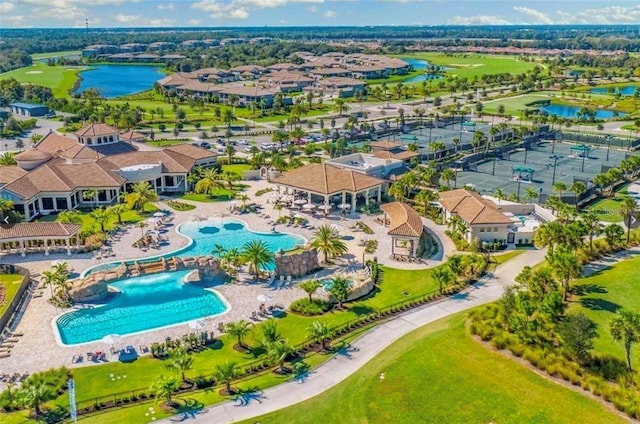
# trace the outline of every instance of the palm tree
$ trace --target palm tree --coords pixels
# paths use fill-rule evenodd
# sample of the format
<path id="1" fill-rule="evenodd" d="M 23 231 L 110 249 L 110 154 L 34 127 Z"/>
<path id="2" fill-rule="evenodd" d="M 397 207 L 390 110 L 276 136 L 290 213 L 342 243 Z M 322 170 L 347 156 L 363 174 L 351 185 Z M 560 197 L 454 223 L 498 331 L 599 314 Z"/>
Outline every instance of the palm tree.
<path id="1" fill-rule="evenodd" d="M 41 281 L 44 287 L 49 286 L 51 291 L 52 299 L 54 295 L 53 286 L 59 286 L 61 278 L 60 274 L 54 270 L 49 271 L 43 271 L 41 275 Z"/>
<path id="2" fill-rule="evenodd" d="M 553 191 L 557 193 L 559 199 L 561 200 L 562 198 L 562 196 L 567 189 L 567 187 L 565 183 L 561 181 L 557 182 L 553 185 Z"/>
<path id="3" fill-rule="evenodd" d="M 555 277 L 560 281 L 562 288 L 563 300 L 566 301 L 571 281 L 581 274 L 581 265 L 579 260 L 575 253 L 565 248 L 558 248 L 557 250 L 549 255 L 549 261 L 552 267 L 552 271 Z"/>
<path id="4" fill-rule="evenodd" d="M 14 207 L 14 202 L 10 200 L 2 198 L 0 198 L 0 220 L 4 220 L 4 217 L 10 214 Z"/>
<path id="5" fill-rule="evenodd" d="M 180 380 L 175 376 L 170 376 L 160 375 L 160 377 L 151 385 L 150 390 L 154 393 L 156 398 L 156 403 L 158 399 L 165 398 L 167 405 L 171 407 L 175 405 L 172 398 L 173 393 L 180 388 Z"/>
<path id="6" fill-rule="evenodd" d="M 58 394 L 53 392 L 53 387 L 41 379 L 39 379 L 26 385 L 19 391 L 19 397 L 22 404 L 26 407 L 35 409 L 34 410 L 35 415 L 40 415 L 41 413 L 40 405 L 54 398 Z"/>
<path id="7" fill-rule="evenodd" d="M 82 195 L 83 199 L 88 201 L 93 202 L 95 201 L 97 205 L 98 190 L 93 188 L 89 188 L 89 189 L 84 190 Z"/>
<path id="8" fill-rule="evenodd" d="M 221 364 L 217 364 L 214 371 L 215 378 L 219 381 L 225 383 L 226 394 L 232 394 L 233 392 L 231 385 L 231 382 L 237 375 L 236 363 L 227 361 Z"/>
<path id="9" fill-rule="evenodd" d="M 338 309 L 342 309 L 343 302 L 346 301 L 351 291 L 351 282 L 345 278 L 341 277 L 334 277 L 331 281 L 331 286 L 329 291 L 336 299 L 338 303 Z"/>
<path id="10" fill-rule="evenodd" d="M 223 256 L 226 251 L 226 250 L 222 245 L 218 244 L 214 244 L 214 248 L 212 249 L 211 254 L 212 255 L 219 258 Z"/>
<path id="11" fill-rule="evenodd" d="M 231 128 L 231 124 L 235 121 L 236 117 L 232 109 L 226 109 L 223 114 L 223 120 L 227 125 L 227 129 L 229 132 Z"/>
<path id="12" fill-rule="evenodd" d="M 298 285 L 298 287 L 305 291 L 307 294 L 309 298 L 309 302 L 312 302 L 312 298 L 313 294 L 323 285 L 317 280 L 308 280 Z"/>
<path id="13" fill-rule="evenodd" d="M 200 178 L 196 183 L 194 191 L 197 193 L 205 193 L 209 195 L 213 195 L 217 190 L 224 189 L 224 184 L 218 171 L 216 168 L 208 168 L 203 170 L 200 176 Z"/>
<path id="14" fill-rule="evenodd" d="M 611 321 L 609 330 L 611 335 L 615 341 L 623 343 L 625 349 L 627 365 L 629 371 L 632 371 L 631 357 L 631 349 L 633 344 L 640 341 L 640 314 L 623 310 L 618 312 L 615 318 Z"/>
<path id="15" fill-rule="evenodd" d="M 631 229 L 632 219 L 635 219 L 635 214 L 636 216 L 638 205 L 637 207 L 636 199 L 628 195 L 624 195 L 622 202 L 620 205 L 620 212 L 624 218 L 625 225 L 627 228 L 627 243 L 631 242 L 630 241 L 630 233 Z"/>
<path id="16" fill-rule="evenodd" d="M 153 187 L 150 183 L 146 181 L 136 182 L 132 187 L 132 191 L 125 196 L 126 201 L 131 208 L 136 208 L 143 212 L 146 203 L 150 202 L 154 202 L 158 200 L 158 195 Z"/>
<path id="17" fill-rule="evenodd" d="M 128 209 L 128 208 L 126 204 L 119 203 L 109 207 L 107 210 L 108 211 L 112 214 L 117 216 L 117 220 L 119 225 L 123 225 L 122 216 Z"/>
<path id="18" fill-rule="evenodd" d="M 279 333 L 277 320 L 273 319 L 269 319 L 263 323 L 260 327 L 263 334 L 264 345 L 269 345 L 278 341 L 281 339 L 281 334 Z"/>
<path id="19" fill-rule="evenodd" d="M 322 322 L 318 321 L 314 321 L 311 325 L 307 330 L 310 337 L 316 342 L 321 343 L 322 350 L 327 350 L 328 348 L 327 340 L 333 335 L 333 328 Z"/>
<path id="20" fill-rule="evenodd" d="M 244 320 L 240 320 L 240 321 L 228 323 L 225 327 L 225 331 L 230 335 L 236 337 L 238 346 L 242 348 L 246 348 L 247 347 L 244 342 L 245 337 L 249 334 L 250 328 L 252 324 Z"/>
<path id="21" fill-rule="evenodd" d="M 500 202 L 506 198 L 506 194 L 505 193 L 502 189 L 499 188 L 495 190 L 494 195 L 498 200 L 500 205 Z"/>
<path id="22" fill-rule="evenodd" d="M 144 230 L 149 224 L 143 221 L 138 221 L 140 222 L 136 223 L 136 226 L 141 229 L 141 237 L 144 237 Z"/>
<path id="23" fill-rule="evenodd" d="M 593 251 L 593 240 L 594 236 L 600 232 L 600 226 L 599 219 L 596 213 L 592 211 L 587 211 L 582 217 L 583 226 L 584 225 L 588 235 L 589 239 L 589 245 L 590 251 Z"/>
<path id="24" fill-rule="evenodd" d="M 528 187 L 525 192 L 524 197 L 525 201 L 528 200 L 534 200 L 538 198 L 539 196 L 538 191 L 533 187 Z"/>
<path id="25" fill-rule="evenodd" d="M 442 294 L 445 287 L 454 282 L 455 278 L 451 268 L 447 265 L 435 268 L 432 275 L 434 279 L 438 284 L 439 288 L 439 293 Z"/>
<path id="26" fill-rule="evenodd" d="M 456 179 L 456 173 L 453 169 L 449 168 L 447 168 L 443 170 L 441 174 L 441 178 L 446 182 L 448 188 L 450 188 L 450 182 Z"/>
<path id="27" fill-rule="evenodd" d="M 246 202 L 250 200 L 249 196 L 247 194 L 243 193 L 237 193 L 235 197 L 242 202 L 243 207 L 247 206 L 246 205 Z"/>
<path id="28" fill-rule="evenodd" d="M 569 191 L 573 192 L 575 196 L 575 205 L 577 209 L 578 207 L 578 200 L 582 194 L 586 192 L 587 189 L 586 184 L 580 181 L 576 181 L 569 187 Z"/>
<path id="29" fill-rule="evenodd" d="M 3 166 L 10 166 L 18 164 L 15 158 L 15 153 L 11 152 L 7 152 L 1 155 L 0 156 L 0 167 Z"/>
<path id="30" fill-rule="evenodd" d="M 271 343 L 267 346 L 267 355 L 270 359 L 278 364 L 280 374 L 284 374 L 286 370 L 284 366 L 286 359 L 293 351 L 292 347 L 290 345 L 287 340 L 278 340 L 277 342 Z"/>
<path id="31" fill-rule="evenodd" d="M 257 280 L 259 276 L 260 270 L 270 264 L 274 261 L 274 255 L 270 250 L 265 241 L 261 240 L 251 240 L 244 244 L 241 251 L 241 254 L 244 261 L 249 264 L 249 272 L 253 272 L 255 280 Z"/>
<path id="32" fill-rule="evenodd" d="M 327 225 L 323 225 L 315 230 L 313 236 L 310 246 L 319 250 L 323 254 L 325 263 L 328 263 L 328 258 L 346 253 L 348 249 L 346 245 L 334 229 Z"/>
<path id="33" fill-rule="evenodd" d="M 82 224 L 82 220 L 81 215 L 78 211 L 74 210 L 66 210 L 59 213 L 56 219 L 57 222 L 73 224 Z"/>
<path id="34" fill-rule="evenodd" d="M 89 214 L 96 222 L 100 227 L 101 232 L 105 234 L 105 225 L 111 217 L 111 211 L 108 209 L 100 208 L 95 209 Z"/>
<path id="35" fill-rule="evenodd" d="M 232 249 L 225 250 L 220 258 L 221 262 L 226 269 L 230 274 L 235 274 L 242 263 L 242 257 L 241 250 L 237 248 L 230 248 Z"/>
<path id="36" fill-rule="evenodd" d="M 181 373 L 181 378 L 183 382 L 187 382 L 186 378 L 185 373 L 191 369 L 193 364 L 193 357 L 188 353 L 186 349 L 180 347 L 174 349 L 171 353 L 169 357 L 169 362 L 168 367 Z"/>

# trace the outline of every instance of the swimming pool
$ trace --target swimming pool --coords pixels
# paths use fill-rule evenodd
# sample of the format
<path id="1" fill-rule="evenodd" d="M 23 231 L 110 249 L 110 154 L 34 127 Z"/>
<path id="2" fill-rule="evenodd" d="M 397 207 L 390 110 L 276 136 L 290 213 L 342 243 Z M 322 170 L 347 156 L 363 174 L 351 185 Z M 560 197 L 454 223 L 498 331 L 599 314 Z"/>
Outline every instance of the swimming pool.
<path id="1" fill-rule="evenodd" d="M 183 279 L 190 271 L 184 270 L 137 277 L 110 283 L 110 287 L 120 291 L 114 299 L 102 306 L 78 310 L 64 314 L 55 321 L 56 332 L 60 343 L 66 345 L 74 345 L 100 340 L 108 335 L 127 335 L 179 324 L 223 313 L 229 308 L 225 301 L 214 292 L 188 284 L 183 284 Z"/>

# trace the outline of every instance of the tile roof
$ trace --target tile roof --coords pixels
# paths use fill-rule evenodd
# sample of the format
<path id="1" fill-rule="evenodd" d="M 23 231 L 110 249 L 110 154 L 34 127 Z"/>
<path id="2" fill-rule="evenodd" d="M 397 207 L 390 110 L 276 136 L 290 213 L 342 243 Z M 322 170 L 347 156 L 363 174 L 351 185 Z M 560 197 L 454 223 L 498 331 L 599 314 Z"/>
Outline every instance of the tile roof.
<path id="1" fill-rule="evenodd" d="M 110 156 L 100 161 L 106 160 L 112 164 L 114 171 L 120 168 L 143 164 L 154 164 L 163 163 L 162 172 L 167 173 L 187 173 L 193 165 L 195 160 L 188 158 L 177 160 L 168 154 L 162 151 L 137 151 Z"/>
<path id="2" fill-rule="evenodd" d="M 58 237 L 65 238 L 77 234 L 83 225 L 77 224 L 65 224 L 57 222 L 35 222 L 33 223 L 21 223 L 5 225 L 0 225 L 0 241 L 5 241 L 19 239 L 33 239 L 43 237 Z"/>
<path id="3" fill-rule="evenodd" d="M 43 137 L 37 144 L 35 147 L 39 150 L 47 152 L 51 154 L 68 149 L 78 144 L 77 140 L 52 132 Z"/>
<path id="4" fill-rule="evenodd" d="M 164 152 L 172 156 L 176 153 L 197 160 L 201 159 L 214 158 L 218 156 L 215 152 L 199 147 L 188 144 L 180 144 L 178 145 L 171 146 L 163 149 Z"/>
<path id="5" fill-rule="evenodd" d="M 413 237 L 420 237 L 424 230 L 422 219 L 416 211 L 407 204 L 400 202 L 395 202 L 381 205 L 381 209 L 389 216 L 391 222 L 389 230 L 387 234 L 391 235 Z"/>
<path id="6" fill-rule="evenodd" d="M 0 167 L 0 184 L 7 184 L 27 174 L 29 172 L 15 165 L 10 166 L 4 166 Z"/>
<path id="7" fill-rule="evenodd" d="M 394 149 L 402 147 L 403 145 L 404 144 L 388 140 L 381 140 L 369 144 L 369 146 L 373 149 L 391 150 Z"/>
<path id="8" fill-rule="evenodd" d="M 148 137 L 143 133 L 135 131 L 127 131 L 127 132 L 120 134 L 120 140 L 125 141 L 142 141 L 146 139 Z"/>
<path id="9" fill-rule="evenodd" d="M 377 150 L 373 154 L 376 158 L 385 159 L 392 159 L 405 160 L 410 159 L 419 155 L 418 152 L 407 150 L 399 150 L 395 152 L 384 150 Z"/>
<path id="10" fill-rule="evenodd" d="M 94 123 L 75 132 L 75 135 L 80 137 L 109 135 L 118 134 L 120 131 L 106 124 L 102 123 Z"/>
<path id="11" fill-rule="evenodd" d="M 60 157 L 71 159 L 90 159 L 97 160 L 104 156 L 98 152 L 90 147 L 79 144 L 78 144 L 60 153 Z"/>
<path id="12" fill-rule="evenodd" d="M 483 198 L 477 193 L 462 189 L 439 192 L 440 202 L 445 209 L 451 213 L 459 216 L 468 224 L 509 224 L 513 221 L 503 214 L 494 203 L 489 200 Z"/>
<path id="13" fill-rule="evenodd" d="M 323 163 L 324 164 L 311 164 L 287 172 L 272 181 L 277 184 L 281 184 L 321 194 L 325 194 L 329 195 L 343 192 L 344 191 L 355 192 L 375 187 L 386 182 L 380 179 L 357 172 L 340 168 Z"/>
<path id="14" fill-rule="evenodd" d="M 48 160 L 52 158 L 51 154 L 45 151 L 33 148 L 31 148 L 20 153 L 15 156 L 15 161 L 29 161 Z"/>

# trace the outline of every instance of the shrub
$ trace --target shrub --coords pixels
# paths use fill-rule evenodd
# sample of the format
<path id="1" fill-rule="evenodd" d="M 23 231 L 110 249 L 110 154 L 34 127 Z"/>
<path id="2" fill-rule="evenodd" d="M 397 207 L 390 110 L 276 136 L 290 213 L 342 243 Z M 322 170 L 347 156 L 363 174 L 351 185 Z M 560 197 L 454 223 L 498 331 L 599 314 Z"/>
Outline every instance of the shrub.
<path id="1" fill-rule="evenodd" d="M 272 188 L 264 188 L 266 189 L 261 189 L 257 191 L 256 190 L 255 196 L 258 197 L 270 192 L 274 191 L 273 190 Z"/>
<path id="2" fill-rule="evenodd" d="M 192 210 L 196 208 L 196 206 L 186 203 L 173 200 L 167 202 L 168 206 L 169 206 L 173 209 L 179 211 L 187 211 Z"/>
<path id="3" fill-rule="evenodd" d="M 314 299 L 310 302 L 308 298 L 303 298 L 295 301 L 291 304 L 290 309 L 293 312 L 308 316 L 321 315 L 326 312 L 330 309 L 330 305 L 328 302 L 318 299 Z"/>

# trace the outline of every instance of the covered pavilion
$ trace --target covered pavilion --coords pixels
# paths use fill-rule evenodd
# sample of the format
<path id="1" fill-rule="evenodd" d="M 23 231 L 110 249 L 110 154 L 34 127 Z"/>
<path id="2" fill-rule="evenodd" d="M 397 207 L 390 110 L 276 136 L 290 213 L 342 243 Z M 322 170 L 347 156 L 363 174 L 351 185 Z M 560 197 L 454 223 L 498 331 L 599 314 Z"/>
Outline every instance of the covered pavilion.
<path id="1" fill-rule="evenodd" d="M 326 209 L 329 205 L 331 196 L 341 196 L 342 204 L 347 205 L 347 195 L 350 196 L 351 211 L 355 212 L 357 196 L 362 195 L 367 205 L 369 204 L 369 197 L 375 195 L 379 204 L 381 200 L 382 189 L 386 186 L 387 181 L 358 172 L 322 163 L 323 164 L 310 164 L 287 172 L 271 181 L 279 187 L 284 187 L 291 190 L 294 195 L 299 192 L 306 193 L 308 203 L 312 203 L 312 195 L 321 196 Z"/>
<path id="2" fill-rule="evenodd" d="M 574 155 L 578 157 L 587 158 L 588 158 L 590 153 L 591 147 L 587 145 L 583 144 L 572 146 L 571 145 L 570 149 L 572 157 Z"/>
<path id="3" fill-rule="evenodd" d="M 7 224 L 0 225 L 0 252 L 5 253 L 19 253 L 24 257 L 27 252 L 35 252 L 44 251 L 45 255 L 48 255 L 52 249 L 66 249 L 67 255 L 71 255 L 72 240 L 76 248 L 79 247 L 80 241 L 79 233 L 82 225 L 56 222 L 25 222 L 27 223 Z"/>
<path id="4" fill-rule="evenodd" d="M 532 181 L 533 175 L 535 173 L 535 169 L 525 166 L 521 165 L 517 165 L 512 167 L 512 179 L 521 180 L 523 179 L 523 173 L 525 177 L 525 180 L 530 181 Z"/>
<path id="5" fill-rule="evenodd" d="M 400 202 L 394 202 L 386 204 L 380 206 L 384 214 L 384 225 L 390 228 L 387 234 L 392 237 L 392 255 L 396 254 L 395 249 L 398 248 L 405 248 L 405 255 L 415 257 L 418 255 L 418 250 L 424 230 L 422 220 L 418 213 L 407 204 Z M 409 248 L 404 246 L 408 244 Z"/>

